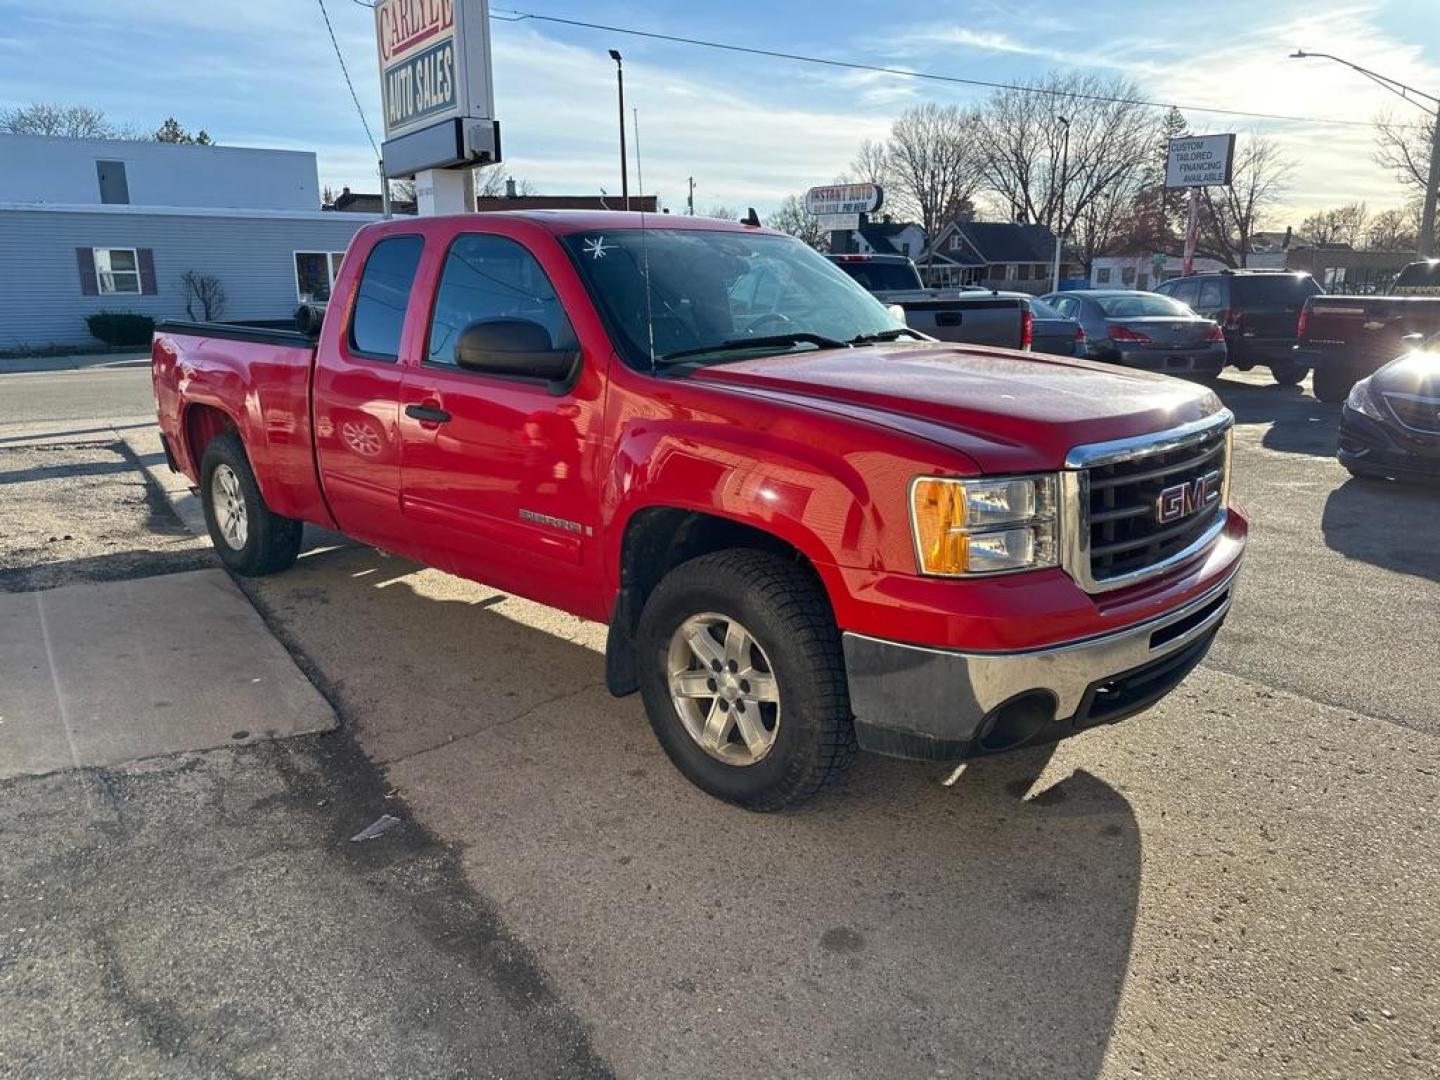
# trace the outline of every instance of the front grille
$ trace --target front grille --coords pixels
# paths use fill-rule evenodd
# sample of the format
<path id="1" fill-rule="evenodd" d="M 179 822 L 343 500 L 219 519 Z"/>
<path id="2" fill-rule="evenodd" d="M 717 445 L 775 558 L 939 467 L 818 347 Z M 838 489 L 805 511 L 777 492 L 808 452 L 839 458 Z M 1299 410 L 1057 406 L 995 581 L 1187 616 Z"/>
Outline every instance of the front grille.
<path id="1" fill-rule="evenodd" d="M 1399 394 L 1384 394 L 1385 400 L 1401 424 L 1414 431 L 1430 434 L 1440 434 L 1440 398 Z"/>
<path id="2" fill-rule="evenodd" d="M 1183 440 L 1158 441 L 1152 452 L 1143 447 L 1126 456 L 1093 464 L 1088 470 L 1088 509 L 1089 569 L 1091 579 L 1102 588 L 1107 580 L 1137 575 L 1180 554 L 1208 531 L 1223 514 L 1227 459 L 1227 426 L 1216 426 Z M 1180 512 L 1168 520 L 1160 508 L 1162 493 L 1168 491 L 1171 511 L 1179 501 Z M 1174 490 L 1182 486 L 1200 497 L 1185 501 L 1190 495 Z M 1195 486 L 1209 475 L 1211 483 Z"/>

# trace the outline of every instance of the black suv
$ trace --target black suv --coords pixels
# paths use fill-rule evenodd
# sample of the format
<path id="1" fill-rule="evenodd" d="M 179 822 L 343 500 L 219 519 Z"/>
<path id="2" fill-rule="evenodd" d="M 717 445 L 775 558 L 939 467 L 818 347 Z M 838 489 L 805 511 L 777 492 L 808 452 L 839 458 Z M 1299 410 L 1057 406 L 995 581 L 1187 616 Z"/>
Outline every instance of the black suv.
<path id="1" fill-rule="evenodd" d="M 1156 286 L 1154 291 L 1168 296 L 1221 325 L 1226 341 L 1229 363 L 1245 371 L 1259 365 L 1268 366 L 1277 383 L 1294 386 L 1302 380 L 1309 366 L 1295 356 L 1299 317 L 1306 299 L 1324 291 L 1308 273 L 1273 270 L 1225 270 L 1173 278 Z"/>

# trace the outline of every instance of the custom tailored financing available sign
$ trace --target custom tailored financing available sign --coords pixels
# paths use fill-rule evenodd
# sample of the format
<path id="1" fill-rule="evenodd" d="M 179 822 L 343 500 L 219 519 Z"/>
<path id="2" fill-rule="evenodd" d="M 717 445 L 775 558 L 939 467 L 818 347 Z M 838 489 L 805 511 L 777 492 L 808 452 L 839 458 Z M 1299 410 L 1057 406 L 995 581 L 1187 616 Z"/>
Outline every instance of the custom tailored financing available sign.
<path id="1" fill-rule="evenodd" d="M 1167 188 L 1223 186 L 1231 183 L 1235 138 L 1233 134 L 1177 137 L 1169 140 L 1165 184 Z"/>
<path id="2" fill-rule="evenodd" d="M 453 118 L 492 120 L 494 113 L 487 0 L 380 0 L 374 5 L 386 139 L 410 133 Z"/>

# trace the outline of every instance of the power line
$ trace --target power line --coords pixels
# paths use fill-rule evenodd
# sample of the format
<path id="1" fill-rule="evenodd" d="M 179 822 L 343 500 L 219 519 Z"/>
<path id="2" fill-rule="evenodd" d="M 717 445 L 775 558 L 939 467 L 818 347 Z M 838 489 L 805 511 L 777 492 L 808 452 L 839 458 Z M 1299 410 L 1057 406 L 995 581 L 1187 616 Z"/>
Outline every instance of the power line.
<path id="1" fill-rule="evenodd" d="M 495 9 L 513 17 L 507 18 L 492 11 L 491 17 L 503 22 L 538 21 L 777 59 L 961 85 L 1047 95 L 1052 97 L 1161 108 L 1178 107 L 1181 111 L 1323 125 L 1366 127 L 1374 126 L 1368 121 L 1286 115 L 1193 105 L 1057 90 L 1020 84 L 998 82 L 792 53 L 755 47 L 545 15 L 511 9 Z M 364 6 L 374 6 L 364 0 L 354 0 Z"/>
<path id="2" fill-rule="evenodd" d="M 381 156 L 371 131 L 363 109 L 360 104 L 332 26 L 323 0 L 317 0 L 333 47 L 341 68 L 346 83 L 373 151 L 377 159 Z"/>

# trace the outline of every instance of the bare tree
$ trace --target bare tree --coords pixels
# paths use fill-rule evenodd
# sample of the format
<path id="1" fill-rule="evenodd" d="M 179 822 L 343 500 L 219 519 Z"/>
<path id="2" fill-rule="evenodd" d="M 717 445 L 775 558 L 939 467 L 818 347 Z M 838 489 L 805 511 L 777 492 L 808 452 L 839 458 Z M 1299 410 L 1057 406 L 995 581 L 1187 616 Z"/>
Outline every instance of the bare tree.
<path id="1" fill-rule="evenodd" d="M 1233 267 L 1247 266 L 1254 233 L 1258 231 L 1286 188 L 1293 167 L 1274 140 L 1256 133 L 1237 141 L 1231 185 L 1201 188 L 1200 238 L 1197 251 Z"/>
<path id="2" fill-rule="evenodd" d="M 491 166 L 474 169 L 476 193 L 476 197 L 487 198 L 499 197 L 509 194 L 509 182 L 514 182 L 516 195 L 526 196 L 535 194 L 534 186 L 528 180 L 518 179 L 504 170 Z"/>
<path id="3" fill-rule="evenodd" d="M 396 202 L 414 203 L 416 199 L 416 185 L 413 179 L 388 180 L 391 201 Z"/>
<path id="4" fill-rule="evenodd" d="M 825 250 L 828 240 L 828 233 L 820 227 L 818 218 L 806 209 L 803 196 L 789 195 L 781 203 L 778 209 L 766 218 L 765 223 L 767 227 L 786 233 L 801 240 L 816 250 Z"/>
<path id="5" fill-rule="evenodd" d="M 213 321 L 222 318 L 227 304 L 227 295 L 220 280 L 214 275 L 191 270 L 185 272 L 180 279 L 185 296 L 186 312 L 190 320 Z"/>
<path id="6" fill-rule="evenodd" d="M 1433 115 L 1424 121 L 1401 122 L 1389 113 L 1383 113 L 1376 118 L 1376 145 L 1374 160 L 1383 167 L 1392 172 L 1402 185 L 1421 195 L 1425 192 L 1428 181 L 1429 161 L 1437 120 Z"/>
<path id="7" fill-rule="evenodd" d="M 1299 237 L 1312 245 L 1344 244 L 1354 247 L 1360 247 L 1366 239 L 1369 216 L 1365 202 L 1356 202 L 1310 214 L 1302 223 L 1299 230 Z"/>
<path id="8" fill-rule="evenodd" d="M 739 213 L 731 207 L 721 204 L 715 204 L 701 216 L 710 217 L 708 218 L 730 221 L 739 221 Z"/>
<path id="9" fill-rule="evenodd" d="M 1378 212 L 1370 221 L 1365 240 L 1367 247 L 1373 250 L 1390 251 L 1414 251 L 1417 231 L 1411 220 L 1412 215 L 1408 209 L 1401 207 Z"/>
<path id="10" fill-rule="evenodd" d="M 1074 73 L 1049 75 L 1022 88 L 996 91 L 980 109 L 975 127 L 979 172 L 985 188 L 993 192 L 1017 221 L 1044 224 L 1067 235 L 1073 232 L 1086 263 L 1111 243 L 1123 216 L 1120 212 L 1154 176 L 1156 142 L 1168 123 L 1150 108 L 1134 102 L 1140 91 L 1130 80 Z M 1068 123 L 1068 155 L 1066 151 L 1066 119 Z"/>
<path id="11" fill-rule="evenodd" d="M 980 180 L 975 153 L 974 116 L 955 107 L 928 103 L 907 109 L 893 124 L 886 154 L 889 182 L 902 207 L 918 218 L 929 243 L 946 223 L 945 215 L 972 198 L 979 186 Z"/>
<path id="12" fill-rule="evenodd" d="M 27 106 L 0 110 L 0 132 L 11 134 L 52 136 L 72 138 L 137 138 L 133 132 L 112 123 L 101 110 L 82 105 L 64 105 L 49 103 L 33 103 Z"/>

